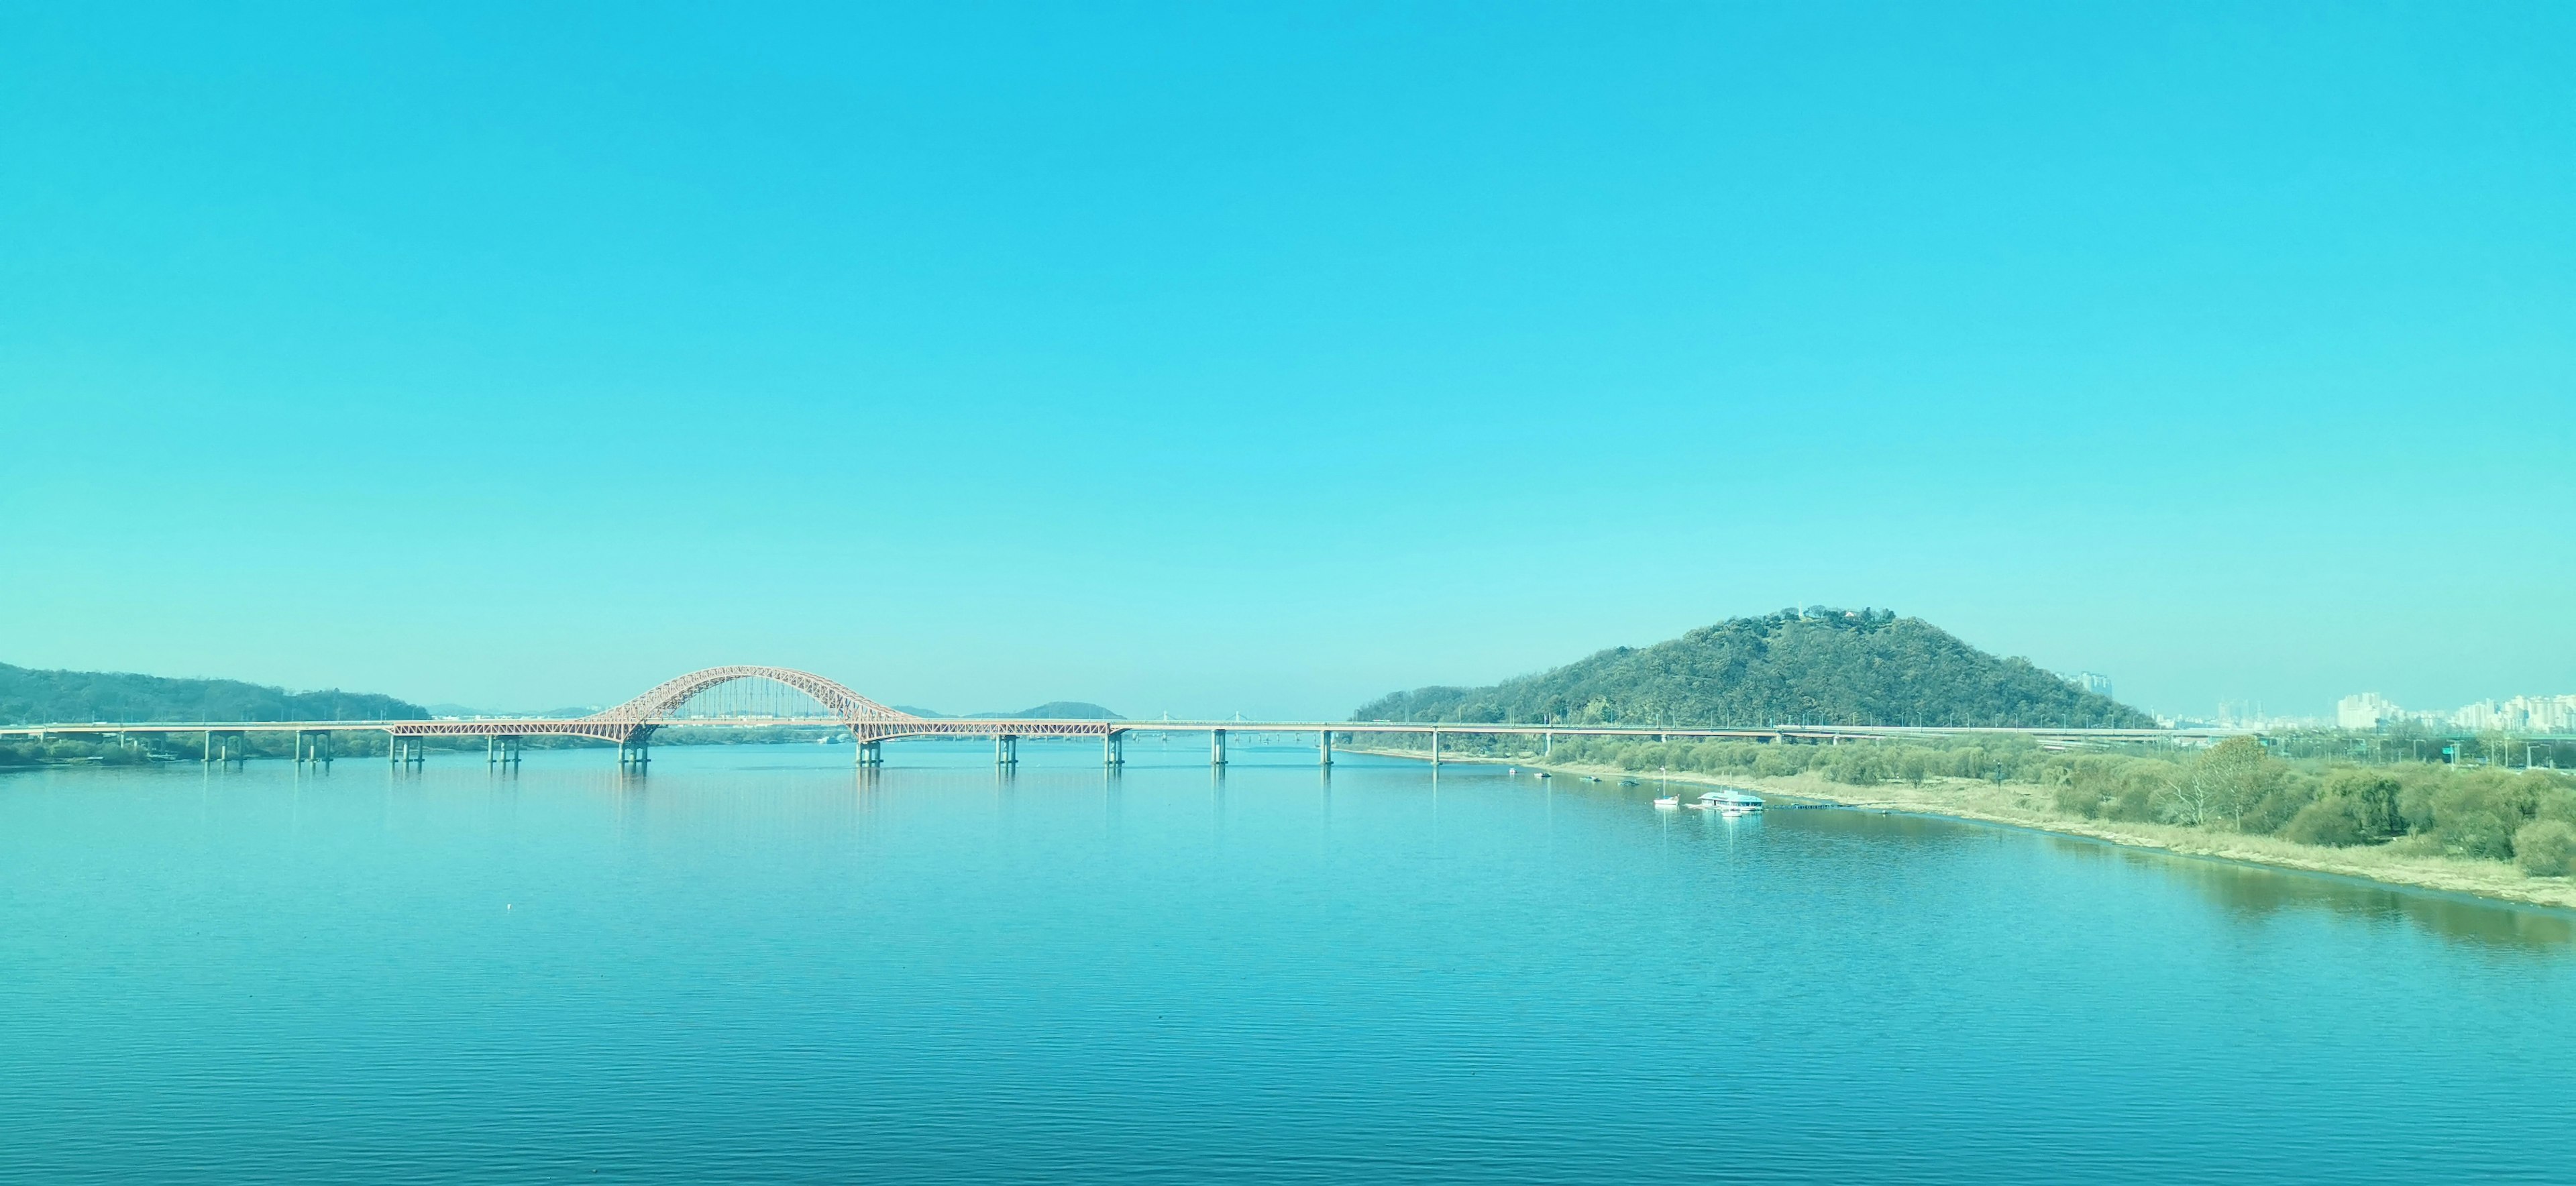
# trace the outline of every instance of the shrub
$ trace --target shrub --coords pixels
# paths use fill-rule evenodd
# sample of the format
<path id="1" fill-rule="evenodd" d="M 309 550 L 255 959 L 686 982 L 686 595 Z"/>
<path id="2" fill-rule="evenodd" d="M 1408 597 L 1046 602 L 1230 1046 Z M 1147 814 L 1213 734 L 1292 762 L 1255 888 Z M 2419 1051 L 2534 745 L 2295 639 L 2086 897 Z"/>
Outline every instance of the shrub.
<path id="1" fill-rule="evenodd" d="M 2280 834 L 2286 839 L 2301 843 L 2334 846 L 2353 846 L 2377 842 L 2383 836 L 2374 833 L 2365 821 L 2363 808 L 2352 799 L 2332 795 L 2316 800 L 2300 810 L 2281 830 Z"/>
<path id="2" fill-rule="evenodd" d="M 2495 811 L 2471 809 L 2447 813 L 2437 834 L 2448 851 L 2458 855 L 2505 860 L 2513 854 L 2512 841 L 2520 820 Z"/>
<path id="3" fill-rule="evenodd" d="M 2506 860 L 2513 855 L 2513 834 L 2528 821 L 2533 788 L 2510 777 L 2481 771 L 2461 775 L 2445 782 L 2430 798 L 2434 834 L 2451 854 Z"/>
<path id="4" fill-rule="evenodd" d="M 2061 812 L 2093 818 L 2100 814 L 2104 805 L 2103 797 L 2098 788 L 2087 779 L 2058 785 L 2053 791 L 2054 806 Z"/>
<path id="5" fill-rule="evenodd" d="M 2566 876 L 2576 873 L 2576 826 L 2557 820 L 2544 820 L 2523 826 L 2513 836 L 2514 860 L 2524 873 L 2536 876 Z"/>
<path id="6" fill-rule="evenodd" d="M 1806 768 L 1805 753 L 1815 747 L 1801 747 L 1784 744 L 1771 744 L 1763 747 L 1763 752 L 1758 756 L 1754 766 L 1756 773 L 1768 777 L 1780 777 L 1800 773 Z"/>
<path id="7" fill-rule="evenodd" d="M 2405 830 L 2406 821 L 2399 805 L 2403 789 L 2398 780 L 2384 773 L 2355 770 L 2341 770 L 2328 777 L 2323 791 L 2324 795 L 2348 800 L 2364 834 L 2374 838 L 2393 836 Z"/>
<path id="8" fill-rule="evenodd" d="M 2155 793 L 2149 785 L 2133 783 L 2116 792 L 2102 809 L 2105 816 L 2110 819 L 2133 822 L 2152 822 L 2157 816 Z"/>
<path id="9" fill-rule="evenodd" d="M 2277 779 L 2239 819 L 2240 830 L 2256 834 L 2272 834 L 2282 831 L 2291 820 L 2317 800 L 2318 792 L 2315 781 L 2303 775 L 2291 775 Z"/>
<path id="10" fill-rule="evenodd" d="M 1862 746 L 1836 747 L 1843 751 L 1832 758 L 1826 769 L 1827 777 L 1837 782 L 1859 786 L 1875 785 L 1885 780 L 1885 763 L 1874 747 Z"/>

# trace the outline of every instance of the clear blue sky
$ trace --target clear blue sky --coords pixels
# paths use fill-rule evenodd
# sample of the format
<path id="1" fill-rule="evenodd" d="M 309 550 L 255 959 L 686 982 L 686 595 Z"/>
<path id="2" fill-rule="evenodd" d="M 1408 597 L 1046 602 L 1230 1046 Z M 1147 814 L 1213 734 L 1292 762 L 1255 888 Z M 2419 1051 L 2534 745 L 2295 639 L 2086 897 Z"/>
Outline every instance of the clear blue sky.
<path id="1" fill-rule="evenodd" d="M 1355 6 L 9 5 L 0 37 L 0 661 L 332 685 L 504 708 L 610 701 L 691 666 L 741 661 L 809 666 L 885 698 L 957 711 L 1092 698 L 1128 713 L 1335 714 L 1396 686 L 1487 680 L 1793 603 L 1888 606 L 2053 668 L 2102 670 L 2145 707 L 2206 712 L 2222 696 L 2305 712 L 2364 688 L 2426 706 L 2576 684 L 2576 5 L 1360 5 Z"/>

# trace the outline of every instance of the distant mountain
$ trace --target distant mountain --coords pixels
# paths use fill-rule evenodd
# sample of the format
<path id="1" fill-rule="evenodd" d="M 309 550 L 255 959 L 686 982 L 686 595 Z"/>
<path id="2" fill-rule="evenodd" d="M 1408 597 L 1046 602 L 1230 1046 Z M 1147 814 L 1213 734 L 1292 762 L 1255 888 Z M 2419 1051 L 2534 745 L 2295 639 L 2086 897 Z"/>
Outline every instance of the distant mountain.
<path id="1" fill-rule="evenodd" d="M 1649 647 L 1617 647 L 1555 669 L 1480 688 L 1436 686 L 1389 694 L 1358 708 L 1353 720 L 1604 723 L 1718 727 L 1812 724 L 2153 727 L 2148 715 L 2068 682 L 2021 659 L 1990 655 L 1927 623 L 1880 610 L 1816 609 L 1724 621 Z"/>
<path id="2" fill-rule="evenodd" d="M 384 695 L 333 690 L 301 692 L 231 680 L 181 679 L 136 674 L 32 669 L 0 664 L 0 723 L 34 723 L 192 721 L 371 720 L 425 719 L 432 715 L 426 707 Z"/>
<path id="3" fill-rule="evenodd" d="M 1012 711 L 999 710 L 964 714 L 948 714 L 910 705 L 889 705 L 897 711 L 925 718 L 951 718 L 958 715 L 971 719 L 1049 719 L 1116 720 L 1126 718 L 1096 703 L 1073 701 L 1053 701 L 1031 708 Z"/>
<path id="4" fill-rule="evenodd" d="M 496 710 L 470 707 L 452 703 L 439 703 L 426 706 L 429 713 L 434 717 L 472 718 L 569 719 L 592 715 L 602 710 L 602 706 L 585 706 L 563 707 L 539 711 Z"/>
<path id="5" fill-rule="evenodd" d="M 1096 703 L 1073 701 L 1052 701 L 1034 707 L 1010 712 L 977 713 L 977 717 L 1013 719 L 1062 719 L 1109 720 L 1126 719 L 1120 715 Z"/>

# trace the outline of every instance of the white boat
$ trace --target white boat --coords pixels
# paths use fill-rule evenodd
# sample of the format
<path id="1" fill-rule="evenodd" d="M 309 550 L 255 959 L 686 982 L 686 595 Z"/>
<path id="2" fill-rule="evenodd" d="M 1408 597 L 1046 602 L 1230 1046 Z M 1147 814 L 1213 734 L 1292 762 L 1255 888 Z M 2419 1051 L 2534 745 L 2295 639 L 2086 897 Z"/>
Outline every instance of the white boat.
<path id="1" fill-rule="evenodd" d="M 1679 807 L 1680 801 L 1678 796 L 1667 796 L 1654 799 L 1654 806 L 1659 809 L 1675 809 Z"/>
<path id="2" fill-rule="evenodd" d="M 1730 815 L 1740 815 L 1762 811 L 1765 801 L 1752 793 L 1729 788 L 1703 793 L 1699 798 L 1701 804 L 1705 804 L 1707 809 L 1719 810 Z"/>

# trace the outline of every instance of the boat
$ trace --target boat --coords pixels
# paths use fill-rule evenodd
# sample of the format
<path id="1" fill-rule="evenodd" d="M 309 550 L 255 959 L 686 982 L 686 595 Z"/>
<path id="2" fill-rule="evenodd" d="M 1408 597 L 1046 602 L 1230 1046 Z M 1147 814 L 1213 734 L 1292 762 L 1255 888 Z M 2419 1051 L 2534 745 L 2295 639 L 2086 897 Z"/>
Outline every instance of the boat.
<path id="1" fill-rule="evenodd" d="M 1706 809 L 1718 810 L 1730 815 L 1749 814 L 1763 810 L 1765 800 L 1752 793 L 1729 788 L 1704 793 L 1699 797 L 1700 803 L 1706 804 Z"/>
<path id="2" fill-rule="evenodd" d="M 1581 781 L 1598 783 L 1597 782 L 1601 781 L 1599 777 L 1595 776 L 1583 776 Z"/>
<path id="3" fill-rule="evenodd" d="M 1553 776 L 1545 771 L 1534 771 L 1534 777 L 1542 779 L 1547 779 Z"/>
<path id="4" fill-rule="evenodd" d="M 1654 800 L 1654 806 L 1659 809 L 1675 809 L 1681 804 L 1678 795 L 1661 797 Z"/>
<path id="5" fill-rule="evenodd" d="M 1637 780 L 1629 779 L 1621 779 L 1618 785 L 1623 786 L 1634 786 L 1639 785 Z"/>

